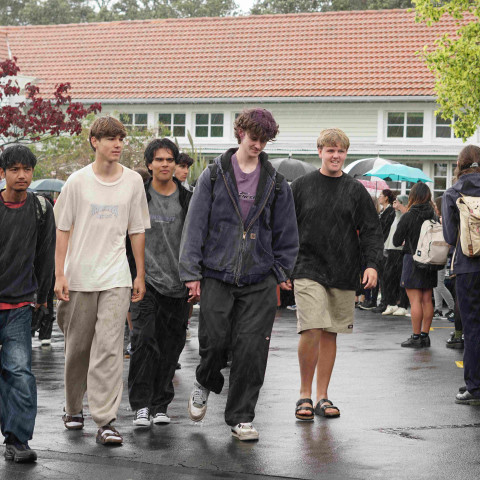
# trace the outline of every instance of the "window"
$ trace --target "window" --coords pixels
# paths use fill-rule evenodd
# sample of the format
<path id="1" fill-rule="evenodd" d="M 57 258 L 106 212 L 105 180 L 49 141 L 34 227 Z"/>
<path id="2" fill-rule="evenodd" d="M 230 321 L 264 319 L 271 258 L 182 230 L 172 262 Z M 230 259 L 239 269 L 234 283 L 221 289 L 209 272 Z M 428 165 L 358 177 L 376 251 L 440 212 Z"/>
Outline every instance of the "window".
<path id="1" fill-rule="evenodd" d="M 162 125 L 167 128 L 172 136 L 177 137 L 186 137 L 186 114 L 180 114 L 162 113 L 158 114 L 158 123 Z"/>
<path id="2" fill-rule="evenodd" d="M 196 114 L 195 135 L 197 137 L 223 137 L 224 121 L 224 114 L 220 113 L 214 113 L 210 114 Z"/>
<path id="3" fill-rule="evenodd" d="M 119 119 L 124 125 L 127 129 L 131 129 L 134 127 L 141 131 L 145 131 L 147 128 L 147 123 L 148 115 L 145 113 L 133 113 L 135 114 L 127 113 L 121 113 Z"/>
<path id="4" fill-rule="evenodd" d="M 434 186 L 433 188 L 435 197 L 441 195 L 446 189 L 450 188 L 453 182 L 454 177 L 454 173 L 456 166 L 456 162 L 448 162 L 443 163 L 434 163 Z"/>
<path id="5" fill-rule="evenodd" d="M 423 119 L 424 115 L 423 112 L 388 112 L 387 131 L 387 138 L 423 138 Z"/>
<path id="6" fill-rule="evenodd" d="M 457 138 L 454 133 L 453 128 L 453 124 L 456 119 L 454 116 L 454 120 L 450 119 L 444 119 L 437 115 L 436 120 L 436 138 L 446 138 L 448 139 L 453 138 Z"/>

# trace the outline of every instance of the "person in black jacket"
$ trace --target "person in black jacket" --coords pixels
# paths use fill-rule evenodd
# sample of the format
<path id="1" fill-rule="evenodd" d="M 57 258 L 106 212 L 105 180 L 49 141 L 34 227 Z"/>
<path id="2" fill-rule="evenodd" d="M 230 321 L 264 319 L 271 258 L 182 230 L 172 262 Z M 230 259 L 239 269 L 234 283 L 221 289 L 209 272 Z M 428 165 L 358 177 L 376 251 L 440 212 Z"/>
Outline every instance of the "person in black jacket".
<path id="1" fill-rule="evenodd" d="M 31 339 L 32 305 L 34 301 L 37 310 L 42 306 L 47 308 L 47 297 L 51 282 L 54 265 L 55 237 L 55 224 L 52 206 L 43 198 L 38 198 L 27 190 L 32 180 L 36 159 L 32 152 L 24 145 L 14 145 L 4 151 L 0 157 L 0 172 L 6 176 L 6 189 L 0 192 L 0 334 L 1 356 L 0 389 L 0 417 L 1 431 L 5 438 L 5 459 L 20 462 L 28 462 L 37 460 L 37 453 L 28 446 L 28 441 L 32 438 L 37 410 L 37 395 L 35 378 L 31 370 L 31 360 L 32 348 Z"/>
<path id="2" fill-rule="evenodd" d="M 298 353 L 301 381 L 300 394 L 295 413 L 297 419 L 312 420 L 315 414 L 327 417 L 338 417 L 341 411 L 329 400 L 327 392 L 336 357 L 337 333 L 353 333 L 355 291 L 359 284 L 362 262 L 366 266 L 362 281 L 366 288 L 376 287 L 378 269 L 383 257 L 383 240 L 378 216 L 370 196 L 362 184 L 342 171 L 350 143 L 345 133 L 338 129 L 326 129 L 321 132 L 316 144 L 322 163 L 321 169 L 301 177 L 293 182 L 292 186 L 299 233 L 300 249 L 293 273 L 295 297 L 297 308 L 297 331 L 300 335 Z M 313 409 L 312 394 L 312 382 L 316 370 L 316 405 Z"/>
<path id="3" fill-rule="evenodd" d="M 470 145 L 461 150 L 459 155 L 455 172 L 458 181 L 444 193 L 442 202 L 443 226 L 443 231 L 446 242 L 456 246 L 452 268 L 453 272 L 456 276 L 456 291 L 459 309 L 463 326 L 464 340 L 464 375 L 466 390 L 458 393 L 455 399 L 455 403 L 480 406 L 480 260 L 480 256 L 467 256 L 464 252 L 459 241 L 460 221 L 460 213 L 456 202 L 461 196 L 480 197 L 480 147 Z"/>
<path id="4" fill-rule="evenodd" d="M 171 422 L 166 410 L 174 397 L 173 378 L 178 360 L 185 343 L 187 322 L 189 310 L 188 291 L 180 279 L 178 268 L 180 241 L 191 194 L 173 174 L 179 157 L 179 151 L 175 144 L 167 138 L 153 140 L 146 148 L 144 155 L 146 166 L 153 177 L 144 184 L 149 209 L 151 229 L 146 232 L 145 247 L 145 272 L 146 294 L 140 302 L 131 304 L 131 316 L 133 328 L 132 339 L 132 350 L 128 380 L 129 398 L 130 404 L 135 413 L 133 421 L 134 425 L 144 427 L 151 426 L 151 416 L 154 424 L 166 424 Z"/>
<path id="5" fill-rule="evenodd" d="M 437 271 L 416 267 L 413 257 L 415 253 L 423 222 L 436 217 L 431 200 L 431 191 L 425 183 L 417 183 L 412 188 L 409 195 L 408 211 L 401 217 L 393 238 L 394 247 L 403 245 L 404 254 L 401 281 L 401 286 L 405 288 L 411 305 L 411 317 L 413 333 L 406 341 L 402 342 L 401 347 L 420 348 L 430 346 L 429 332 L 433 317 L 432 291 L 437 284 Z"/>

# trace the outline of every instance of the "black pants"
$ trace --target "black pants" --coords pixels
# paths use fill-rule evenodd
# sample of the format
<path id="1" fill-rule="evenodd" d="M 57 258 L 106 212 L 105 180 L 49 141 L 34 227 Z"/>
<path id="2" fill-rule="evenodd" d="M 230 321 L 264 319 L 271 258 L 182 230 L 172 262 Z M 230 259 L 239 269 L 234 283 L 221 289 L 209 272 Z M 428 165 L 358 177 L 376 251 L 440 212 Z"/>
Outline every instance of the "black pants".
<path id="1" fill-rule="evenodd" d="M 387 254 L 384 271 L 382 287 L 382 296 L 384 299 L 384 304 L 394 306 L 399 302 L 399 306 L 403 308 L 408 308 L 409 302 L 404 288 L 400 286 L 400 281 L 402 272 L 403 260 L 403 252 L 400 250 L 387 250 Z"/>
<path id="2" fill-rule="evenodd" d="M 463 326 L 464 340 L 464 376 L 467 389 L 474 397 L 480 398 L 480 294 L 480 271 L 473 273 L 457 274 L 456 279 L 456 285 L 457 297 Z"/>
<path id="3" fill-rule="evenodd" d="M 224 378 L 220 370 L 225 366 L 228 349 L 232 349 L 232 364 L 230 372 L 228 397 L 225 412 L 225 420 L 228 425 L 233 426 L 239 423 L 251 422 L 255 415 L 255 408 L 264 379 L 271 333 L 276 312 L 277 299 L 276 292 L 276 278 L 272 275 L 258 284 L 240 287 L 209 278 L 202 280 L 201 301 L 198 336 L 199 340 L 201 361 L 196 371 L 197 381 L 204 387 L 218 394 L 223 390 Z"/>
<path id="4" fill-rule="evenodd" d="M 143 300 L 137 303 L 132 303 L 131 310 L 133 328 L 132 339 L 132 350 L 128 379 L 129 400 L 133 411 L 145 407 L 150 407 L 152 416 L 159 412 L 165 413 L 174 396 L 173 379 L 177 362 L 185 344 L 189 305 L 186 297 L 180 298 L 173 298 L 162 295 L 147 284 L 147 289 Z"/>

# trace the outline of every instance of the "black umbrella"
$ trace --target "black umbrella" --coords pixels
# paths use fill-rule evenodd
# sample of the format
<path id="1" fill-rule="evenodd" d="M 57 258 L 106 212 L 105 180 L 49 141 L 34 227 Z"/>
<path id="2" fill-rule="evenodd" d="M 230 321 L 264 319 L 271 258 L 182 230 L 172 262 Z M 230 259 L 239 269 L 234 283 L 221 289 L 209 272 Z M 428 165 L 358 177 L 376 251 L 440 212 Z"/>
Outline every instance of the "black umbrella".
<path id="1" fill-rule="evenodd" d="M 51 192 L 60 192 L 65 182 L 61 180 L 55 179 L 40 179 L 31 183 L 30 189 L 34 191 Z"/>
<path id="2" fill-rule="evenodd" d="M 271 163 L 276 170 L 285 177 L 287 181 L 291 182 L 307 173 L 318 170 L 318 168 L 312 164 L 308 163 L 304 161 L 289 157 L 287 158 L 277 158 L 271 161 Z"/>
<path id="3" fill-rule="evenodd" d="M 394 161 L 378 157 L 373 157 L 371 158 L 361 159 L 354 162 L 350 164 L 344 168 L 344 172 L 355 178 L 361 178 L 365 179 L 364 174 L 370 171 L 386 164 L 394 164 L 399 163 Z"/>

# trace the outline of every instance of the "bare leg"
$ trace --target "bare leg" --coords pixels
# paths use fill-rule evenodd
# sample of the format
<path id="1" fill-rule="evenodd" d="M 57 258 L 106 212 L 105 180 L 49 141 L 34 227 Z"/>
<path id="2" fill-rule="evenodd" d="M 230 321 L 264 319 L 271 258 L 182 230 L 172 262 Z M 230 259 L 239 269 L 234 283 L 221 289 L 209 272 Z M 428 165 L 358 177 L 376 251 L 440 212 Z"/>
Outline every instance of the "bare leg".
<path id="1" fill-rule="evenodd" d="M 434 311 L 432 300 L 432 289 L 426 289 L 422 291 L 422 302 L 423 316 L 421 328 L 421 331 L 428 334 L 430 330 L 430 327 L 432 322 Z"/>
<path id="2" fill-rule="evenodd" d="M 322 329 L 312 329 L 301 332 L 298 347 L 298 357 L 299 361 L 301 382 L 300 393 L 300 398 L 311 398 L 312 394 L 312 383 L 318 358 L 320 339 L 322 333 Z M 301 409 L 298 414 L 308 415 L 310 412 Z M 306 403 L 301 406 L 311 406 Z"/>
<path id="3" fill-rule="evenodd" d="M 423 310 L 422 299 L 423 291 L 419 289 L 410 289 L 406 288 L 406 292 L 411 304 L 411 318 L 413 333 L 420 336 L 422 324 L 423 318 Z M 433 317 L 433 309 L 432 311 L 432 319 Z M 430 292 L 431 295 L 431 289 Z"/>
<path id="4" fill-rule="evenodd" d="M 332 332 L 328 332 L 324 330 L 321 330 L 316 373 L 317 392 L 316 402 L 318 403 L 319 399 L 328 399 L 328 388 L 336 357 L 336 344 L 337 334 Z M 326 408 L 325 414 L 335 414 L 338 410 Z"/>

